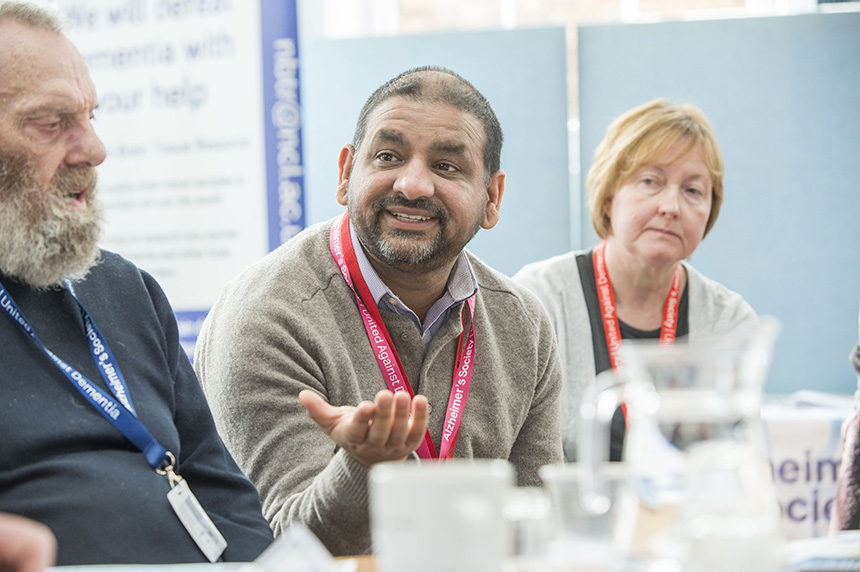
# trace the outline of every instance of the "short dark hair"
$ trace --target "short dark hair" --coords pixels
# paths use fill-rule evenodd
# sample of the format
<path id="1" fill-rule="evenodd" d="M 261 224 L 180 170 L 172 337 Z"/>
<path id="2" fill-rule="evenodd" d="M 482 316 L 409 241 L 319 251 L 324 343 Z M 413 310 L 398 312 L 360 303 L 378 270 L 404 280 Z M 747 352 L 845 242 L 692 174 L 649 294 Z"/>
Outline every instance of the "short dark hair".
<path id="1" fill-rule="evenodd" d="M 353 139 L 353 147 L 358 150 L 364 138 L 368 119 L 371 113 L 384 101 L 393 97 L 402 97 L 416 101 L 426 100 L 443 103 L 470 114 L 477 118 L 483 125 L 486 139 L 483 151 L 483 159 L 486 180 L 500 168 L 500 158 L 503 136 L 499 122 L 491 106 L 484 96 L 468 81 L 449 69 L 438 66 L 421 66 L 405 71 L 386 82 L 374 91 L 364 104 L 359 114 Z"/>

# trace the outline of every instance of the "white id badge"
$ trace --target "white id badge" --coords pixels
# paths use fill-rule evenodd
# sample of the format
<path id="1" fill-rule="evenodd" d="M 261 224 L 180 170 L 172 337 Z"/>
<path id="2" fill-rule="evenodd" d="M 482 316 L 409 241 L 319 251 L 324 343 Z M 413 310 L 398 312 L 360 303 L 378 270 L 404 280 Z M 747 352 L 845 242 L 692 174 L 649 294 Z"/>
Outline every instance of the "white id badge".
<path id="1" fill-rule="evenodd" d="M 220 557 L 228 544 L 191 491 L 186 481 L 182 479 L 168 492 L 167 497 L 177 516 L 198 546 L 210 562 L 216 562 Z"/>

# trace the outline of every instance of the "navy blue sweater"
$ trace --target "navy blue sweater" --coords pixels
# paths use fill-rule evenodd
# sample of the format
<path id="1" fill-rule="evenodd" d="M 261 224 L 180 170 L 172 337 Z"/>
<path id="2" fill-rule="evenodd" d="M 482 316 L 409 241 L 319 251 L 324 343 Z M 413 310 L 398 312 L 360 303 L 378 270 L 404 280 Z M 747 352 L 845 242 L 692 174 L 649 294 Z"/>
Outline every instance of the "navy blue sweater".
<path id="1" fill-rule="evenodd" d="M 5 313 L 0 311 L 0 510 L 24 515 L 48 525 L 59 538 L 58 565 L 110 563 L 164 563 L 206 561 L 167 502 L 168 481 L 150 468 L 141 452 L 91 406 L 38 347 Z M 252 561 L 272 540 L 271 530 L 263 517 L 258 492 L 238 468 L 219 437 L 203 393 L 180 343 L 172 309 L 155 279 L 114 253 L 103 252 L 100 262 L 75 289 L 114 354 L 127 383 L 132 400 L 143 425 L 178 459 L 178 470 L 229 544 L 222 559 L 232 561 Z M 67 290 L 34 290 L 0 274 L 0 279 L 45 345 L 101 388 L 106 388 L 91 356 L 78 306 Z"/>

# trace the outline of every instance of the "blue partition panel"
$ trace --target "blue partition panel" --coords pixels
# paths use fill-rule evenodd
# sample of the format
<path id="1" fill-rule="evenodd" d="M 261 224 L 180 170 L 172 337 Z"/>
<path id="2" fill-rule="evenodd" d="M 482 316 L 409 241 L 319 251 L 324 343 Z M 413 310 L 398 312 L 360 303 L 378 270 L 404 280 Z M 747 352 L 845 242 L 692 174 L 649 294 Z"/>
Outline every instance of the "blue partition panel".
<path id="1" fill-rule="evenodd" d="M 570 248 L 570 211 L 567 138 L 567 103 L 565 49 L 565 32 L 559 28 L 369 38 L 331 41 L 309 40 L 303 45 L 302 98 L 304 107 L 307 223 L 320 222 L 343 211 L 334 199 L 337 176 L 337 156 L 341 146 L 351 141 L 359 109 L 373 90 L 388 79 L 409 68 L 421 65 L 440 65 L 452 69 L 473 83 L 491 102 L 501 122 L 505 138 L 501 163 L 507 175 L 507 187 L 503 198 L 500 223 L 490 231 L 480 231 L 468 248 L 500 271 L 513 275 L 526 262 L 564 252 Z"/>
<path id="2" fill-rule="evenodd" d="M 709 276 L 742 293 L 759 313 L 777 316 L 783 324 L 766 390 L 775 393 L 812 389 L 849 393 L 858 386 L 847 356 L 858 336 L 858 300 L 860 296 L 860 23 L 860 12 L 707 21 L 591 26 L 579 29 L 582 172 L 583 182 L 595 148 L 612 118 L 629 108 L 658 96 L 695 104 L 706 112 L 723 150 L 726 164 L 725 201 L 717 224 L 692 257 L 692 263 Z M 594 244 L 595 237 L 583 206 L 582 235 L 584 245 Z"/>

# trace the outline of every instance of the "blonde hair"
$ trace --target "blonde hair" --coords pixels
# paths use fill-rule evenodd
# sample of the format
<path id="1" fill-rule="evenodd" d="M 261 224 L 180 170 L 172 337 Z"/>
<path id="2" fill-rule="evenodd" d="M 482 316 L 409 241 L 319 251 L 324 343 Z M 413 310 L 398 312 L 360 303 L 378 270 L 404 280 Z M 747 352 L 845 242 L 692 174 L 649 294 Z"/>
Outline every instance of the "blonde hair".
<path id="1" fill-rule="evenodd" d="M 604 138 L 598 146 L 586 180 L 587 196 L 593 227 L 599 237 L 606 238 L 611 232 L 611 222 L 604 208 L 628 177 L 642 166 L 665 154 L 679 141 L 684 140 L 683 146 L 673 160 L 696 148 L 701 148 L 706 166 L 710 173 L 713 186 L 711 208 L 704 234 L 706 236 L 717 220 L 723 197 L 724 163 L 718 144 L 703 112 L 692 104 L 674 105 L 666 99 L 656 99 L 632 109 L 617 117 L 610 125 Z"/>

